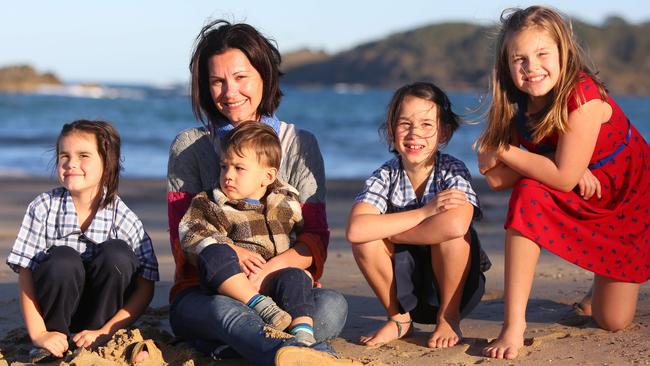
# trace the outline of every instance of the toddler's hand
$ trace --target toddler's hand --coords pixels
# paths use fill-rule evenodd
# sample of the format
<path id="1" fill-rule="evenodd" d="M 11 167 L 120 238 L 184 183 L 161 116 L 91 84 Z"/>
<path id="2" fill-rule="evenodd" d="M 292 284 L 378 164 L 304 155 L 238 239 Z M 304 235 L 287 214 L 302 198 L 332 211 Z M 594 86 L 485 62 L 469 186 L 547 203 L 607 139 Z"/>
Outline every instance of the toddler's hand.
<path id="1" fill-rule="evenodd" d="M 580 179 L 578 183 L 579 193 L 585 200 L 589 200 L 595 193 L 598 198 L 601 199 L 601 188 L 600 181 L 593 175 L 588 168 Z"/>
<path id="2" fill-rule="evenodd" d="M 65 334 L 55 331 L 51 332 L 45 331 L 35 338 L 32 341 L 35 346 L 46 349 L 56 357 L 61 358 L 68 349 L 68 342 L 67 337 Z"/>
<path id="3" fill-rule="evenodd" d="M 109 335 L 108 332 L 99 329 L 97 330 L 84 330 L 76 334 L 72 339 L 75 343 L 77 347 L 91 348 L 92 347 L 94 348 L 103 342 L 108 340 Z"/>
<path id="4" fill-rule="evenodd" d="M 479 152 L 477 155 L 479 167 L 479 172 L 484 175 L 486 173 L 490 170 L 496 167 L 500 162 L 497 156 L 496 151 L 490 150 L 492 151 Z"/>
<path id="5" fill-rule="evenodd" d="M 432 216 L 450 209 L 456 208 L 461 206 L 468 202 L 466 193 L 456 189 L 449 189 L 439 193 L 429 202 L 424 206 L 427 211 L 429 215 L 427 216 Z"/>
<path id="6" fill-rule="evenodd" d="M 260 272 L 263 268 L 266 262 L 264 258 L 259 254 L 251 251 L 244 248 L 239 247 L 235 245 L 230 245 L 231 247 L 236 253 L 238 257 L 240 266 L 245 275 L 248 276 L 252 273 L 256 273 Z"/>

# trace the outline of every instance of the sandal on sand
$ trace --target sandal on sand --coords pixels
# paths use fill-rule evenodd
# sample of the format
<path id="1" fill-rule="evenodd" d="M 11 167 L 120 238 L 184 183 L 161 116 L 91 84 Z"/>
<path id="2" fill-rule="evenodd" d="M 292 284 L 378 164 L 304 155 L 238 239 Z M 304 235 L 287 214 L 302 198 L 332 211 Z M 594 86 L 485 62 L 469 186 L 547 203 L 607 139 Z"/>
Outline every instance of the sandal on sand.
<path id="1" fill-rule="evenodd" d="M 573 303 L 572 308 L 557 321 L 560 324 L 567 326 L 581 326 L 585 325 L 591 321 L 591 316 L 585 314 L 584 310 L 580 303 Z"/>
<path id="2" fill-rule="evenodd" d="M 585 312 L 582 304 L 578 302 L 574 302 L 572 306 L 573 311 L 578 315 L 583 316 L 588 316 Z"/>
<path id="3" fill-rule="evenodd" d="M 305 365 L 316 366 L 341 366 L 345 365 L 354 366 L 363 366 L 363 363 L 355 360 L 338 358 L 325 352 L 319 351 L 308 347 L 290 346 L 281 347 L 276 353 L 275 358 L 275 366 L 301 366 Z"/>
<path id="4" fill-rule="evenodd" d="M 398 334 L 397 339 L 401 339 L 404 336 L 408 335 L 413 332 L 413 321 L 412 319 L 407 321 L 399 321 L 388 316 L 387 320 L 392 322 L 395 323 L 398 329 Z M 404 334 L 403 329 L 403 328 L 406 324 L 410 327 L 409 328 Z"/>
<path id="5" fill-rule="evenodd" d="M 153 339 L 149 339 L 136 343 L 133 347 L 130 355 L 129 362 L 130 365 L 147 366 L 166 365 L 163 358 L 162 353 L 155 343 Z M 138 355 L 145 350 L 148 354 L 148 358 L 136 363 L 135 361 Z"/>

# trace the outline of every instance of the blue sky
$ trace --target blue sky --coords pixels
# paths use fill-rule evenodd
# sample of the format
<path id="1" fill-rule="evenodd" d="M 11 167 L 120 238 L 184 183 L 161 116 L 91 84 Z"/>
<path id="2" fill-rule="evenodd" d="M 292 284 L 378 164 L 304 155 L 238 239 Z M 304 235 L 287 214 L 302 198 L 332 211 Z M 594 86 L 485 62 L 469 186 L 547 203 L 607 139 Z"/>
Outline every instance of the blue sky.
<path id="1" fill-rule="evenodd" d="M 188 79 L 187 65 L 194 37 L 208 18 L 225 18 L 233 21 L 247 21 L 278 42 L 281 53 L 305 47 L 335 52 L 352 47 L 360 43 L 380 38 L 388 34 L 442 21 L 468 21 L 486 24 L 496 22 L 503 8 L 518 6 L 523 7 L 537 3 L 532 1 L 476 0 L 469 1 L 389 0 L 357 1 L 353 0 L 305 1 L 198 1 L 144 0 L 140 1 L 116 0 L 103 2 L 58 0 L 40 2 L 27 0 L 4 3 L 0 17 L 0 66 L 19 63 L 30 63 L 40 70 L 54 72 L 66 81 L 105 81 L 135 83 L 157 83 L 184 82 Z M 555 0 L 543 2 L 571 16 L 593 23 L 600 23 L 609 15 L 616 14 L 634 23 L 650 20 L 650 8 L 644 0 L 590 1 L 566 1 Z"/>

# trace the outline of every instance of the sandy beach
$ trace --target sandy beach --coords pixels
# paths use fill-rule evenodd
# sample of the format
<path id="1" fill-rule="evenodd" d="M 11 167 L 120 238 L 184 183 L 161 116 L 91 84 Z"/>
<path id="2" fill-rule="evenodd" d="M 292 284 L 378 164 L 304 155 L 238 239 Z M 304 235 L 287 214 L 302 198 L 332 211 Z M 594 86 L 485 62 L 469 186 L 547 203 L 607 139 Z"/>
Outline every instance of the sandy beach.
<path id="1" fill-rule="evenodd" d="M 429 349 L 424 346 L 433 326 L 416 324 L 416 332 L 404 339 L 377 348 L 368 348 L 357 344 L 358 337 L 380 327 L 386 315 L 357 268 L 344 235 L 347 216 L 353 198 L 361 186 L 361 181 L 328 181 L 327 211 L 331 232 L 331 241 L 322 283 L 324 287 L 334 288 L 344 294 L 349 304 L 348 321 L 343 333 L 331 343 L 341 356 L 355 358 L 369 365 L 412 365 L 435 364 L 453 365 L 488 364 L 542 365 L 553 364 L 596 365 L 650 365 L 650 284 L 641 285 L 635 323 L 622 332 L 610 333 L 599 329 L 591 319 L 573 315 L 572 304 L 580 299 L 591 283 L 592 274 L 546 252 L 541 255 L 527 314 L 528 325 L 526 346 L 515 361 L 492 360 L 481 356 L 480 351 L 487 342 L 497 336 L 503 319 L 503 222 L 509 192 L 491 193 L 481 179 L 474 182 L 484 209 L 484 219 L 476 225 L 484 248 L 492 260 L 493 267 L 487 274 L 486 293 L 480 305 L 461 323 L 465 337 L 462 344 L 448 349 Z M 139 215 L 153 241 L 160 266 L 161 281 L 156 284 L 156 294 L 149 310 L 135 325 L 136 330 L 119 333 L 106 347 L 94 352 L 76 352 L 67 359 L 69 365 L 124 365 L 124 355 L 136 340 L 153 337 L 162 350 L 164 362 L 171 365 L 249 365 L 245 360 L 214 361 L 174 342 L 167 318 L 167 297 L 174 270 L 168 239 L 164 180 L 125 180 L 121 182 L 120 197 Z M 38 194 L 53 187 L 55 183 L 46 179 L 28 178 L 0 178 L 0 249 L 3 264 L 0 268 L 0 365 L 23 365 L 27 358 L 30 342 L 24 327 L 17 298 L 17 277 L 4 262 L 12 244 L 28 203 Z"/>

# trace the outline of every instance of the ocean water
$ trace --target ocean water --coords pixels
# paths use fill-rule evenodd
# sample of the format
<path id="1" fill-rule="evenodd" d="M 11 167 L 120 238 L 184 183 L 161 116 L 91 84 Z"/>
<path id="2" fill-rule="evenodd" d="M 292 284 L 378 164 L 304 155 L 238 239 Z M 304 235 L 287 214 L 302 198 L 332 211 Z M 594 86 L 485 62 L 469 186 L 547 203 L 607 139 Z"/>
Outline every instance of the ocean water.
<path id="1" fill-rule="evenodd" d="M 53 173 L 54 142 L 63 124 L 78 119 L 100 119 L 112 122 L 121 134 L 124 165 L 123 176 L 163 178 L 166 174 L 169 145 L 176 134 L 183 129 L 200 125 L 193 117 L 187 93 L 181 87 L 113 86 L 91 88 L 68 87 L 43 91 L 34 95 L 0 94 L 0 176 L 49 176 Z M 386 106 L 391 96 L 392 90 L 339 87 L 326 89 L 303 89 L 283 87 L 285 95 L 277 114 L 279 118 L 316 134 L 325 162 L 327 178 L 364 178 L 392 156 L 377 131 L 383 120 Z M 444 151 L 464 160 L 473 175 L 478 174 L 475 153 L 470 149 L 485 123 L 462 124 Z M 614 97 L 647 140 L 650 135 L 650 97 L 615 96 Z M 449 93 L 455 111 L 470 120 L 478 121 L 477 110 L 480 106 L 482 95 L 478 93 Z"/>

